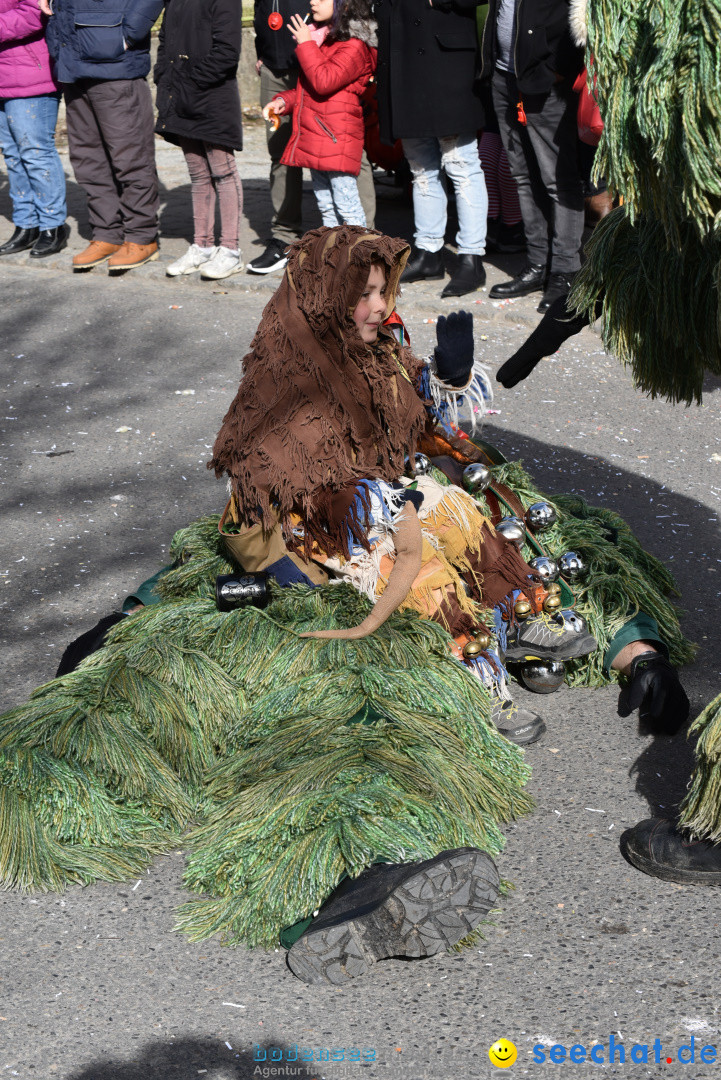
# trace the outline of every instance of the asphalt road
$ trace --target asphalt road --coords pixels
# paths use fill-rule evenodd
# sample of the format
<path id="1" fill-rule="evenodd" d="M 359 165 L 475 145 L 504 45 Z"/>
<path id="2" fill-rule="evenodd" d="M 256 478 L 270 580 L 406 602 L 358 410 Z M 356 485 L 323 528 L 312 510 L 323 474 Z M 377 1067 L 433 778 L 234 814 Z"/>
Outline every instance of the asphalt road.
<path id="1" fill-rule="evenodd" d="M 101 1080 L 237 1080 L 264 1075 L 469 1080 L 499 1075 L 486 1050 L 500 1036 L 514 1041 L 519 1057 L 508 1075 L 543 1075 L 555 1066 L 534 1061 L 533 1046 L 598 1044 L 605 1074 L 652 1078 L 707 1075 L 698 1049 L 721 1043 L 718 893 L 647 879 L 624 862 L 617 846 L 621 831 L 650 812 L 671 812 L 684 792 L 693 758 L 685 737 L 654 741 L 617 716 L 615 692 L 563 690 L 549 698 L 529 698 L 547 718 L 548 735 L 528 752 L 537 811 L 507 830 L 508 842 L 498 868 L 516 887 L 502 902 L 481 946 L 460 955 L 417 962 L 388 961 L 345 989 L 308 988 L 289 974 L 282 954 L 225 949 L 216 941 L 192 946 L 172 931 L 174 909 L 183 899 L 181 850 L 157 861 L 137 883 L 69 890 L 63 895 L 0 895 L 0 1076 Z M 165 280 L 161 262 L 112 281 L 103 271 L 73 277 L 66 253 L 49 266 L 31 267 L 23 257 L 1 264 L 3 392 L 1 461 L 2 708 L 11 706 L 52 675 L 63 647 L 163 563 L 173 530 L 223 505 L 224 489 L 204 468 L 214 436 L 237 385 L 239 366 L 274 282 L 238 277 L 225 284 Z M 513 391 L 499 390 L 485 435 L 508 455 L 521 457 L 548 492 L 576 491 L 625 515 L 647 547 L 672 565 L 682 590 L 686 632 L 700 644 L 699 659 L 684 675 L 694 714 L 721 688 L 719 497 L 721 493 L 720 389 L 710 382 L 702 407 L 688 409 L 645 398 L 588 329 Z M 535 300 L 494 307 L 483 291 L 467 301 L 476 318 L 477 353 L 494 371 L 536 323 Z M 439 300 L 440 282 L 408 286 L 401 307 L 419 352 L 431 348 L 434 318 L 451 303 Z M 182 160 L 163 157 L 167 200 L 175 199 L 176 225 L 162 252 L 165 263 L 183 247 Z M 380 224 L 408 236 L 409 217 L 403 194 L 387 187 L 379 203 Z M 258 135 L 245 160 L 258 222 L 263 218 L 263 146 Z M 696 1067 L 665 1063 L 695 1037 Z M 625 1047 L 626 1062 L 607 1064 L 610 1035 Z M 649 1045 L 649 1064 L 629 1061 L 632 1044 Z M 489 261 L 490 283 L 518 261 Z M 293 1046 L 314 1051 L 314 1065 L 293 1060 Z M 343 1061 L 317 1061 L 320 1050 L 345 1050 Z M 565 1062 L 565 1077 L 585 1076 L 589 1066 Z M 264 233 L 246 221 L 244 247 Z M 663 1041 L 659 1065 L 654 1063 L 654 1039 Z M 84 244 L 74 232 L 71 252 Z"/>

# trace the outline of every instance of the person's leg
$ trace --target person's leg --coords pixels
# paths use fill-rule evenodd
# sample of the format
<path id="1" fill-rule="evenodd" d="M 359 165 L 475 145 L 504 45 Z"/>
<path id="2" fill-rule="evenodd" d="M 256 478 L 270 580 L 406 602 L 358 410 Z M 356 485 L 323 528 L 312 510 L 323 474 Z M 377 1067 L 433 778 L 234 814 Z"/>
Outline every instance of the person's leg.
<path id="1" fill-rule="evenodd" d="M 157 175 L 155 161 L 155 143 L 152 101 L 149 87 L 143 78 L 94 83 L 87 91 L 94 110 L 118 188 L 124 241 L 140 245 L 149 245 L 157 241 L 159 200 Z"/>
<path id="2" fill-rule="evenodd" d="M 179 142 L 185 158 L 191 183 L 191 194 L 194 226 L 193 243 L 202 249 L 211 249 L 215 243 L 214 235 L 215 221 L 216 192 L 211 179 L 211 170 L 202 141 L 183 138 Z"/>
<path id="3" fill-rule="evenodd" d="M 364 149 L 362 155 L 360 172 L 357 178 L 357 189 L 364 213 L 366 226 L 370 229 L 375 228 L 376 196 L 372 165 Z"/>
<path id="4" fill-rule="evenodd" d="M 232 149 L 205 143 L 205 152 L 209 166 L 211 179 L 218 198 L 221 228 L 220 245 L 234 252 L 239 251 L 239 232 L 243 201 L 242 186 L 234 154 Z"/>
<path id="5" fill-rule="evenodd" d="M 12 107 L 15 100 L 0 100 L 0 146 L 6 165 L 12 209 L 12 220 L 16 227 L 22 229 L 33 229 L 38 227 L 38 216 L 30 180 L 22 159 L 12 119 Z"/>
<path id="6" fill-rule="evenodd" d="M 324 226 L 333 227 L 339 224 L 333 199 L 329 174 L 320 170 L 310 169 L 313 189 Z"/>
<path id="7" fill-rule="evenodd" d="M 475 131 L 439 138 L 442 167 L 454 186 L 459 227 L 456 239 L 458 254 L 482 256 L 485 252 L 486 231 L 488 212 L 488 199 L 483 172 L 478 152 L 477 137 Z"/>
<path id="8" fill-rule="evenodd" d="M 411 138 L 402 140 L 403 149 L 413 176 L 414 240 L 415 248 L 432 253 L 440 252 L 444 245 L 447 216 L 447 198 L 440 174 L 441 166 L 441 153 L 438 139 L 434 137 L 427 138 Z"/>
<path id="9" fill-rule="evenodd" d="M 292 129 L 291 116 L 283 116 L 277 130 L 273 132 L 267 124 L 267 146 L 271 161 L 270 172 L 270 193 L 273 210 L 270 231 L 272 238 L 288 245 L 302 235 L 302 168 L 281 165 L 280 161 L 289 140 Z M 297 73 L 286 73 L 277 77 L 264 65 L 261 69 L 261 107 L 286 90 L 294 88 L 297 80 Z"/>
<path id="10" fill-rule="evenodd" d="M 66 86 L 65 91 L 67 133 L 70 158 L 76 180 L 86 193 L 89 220 L 94 240 L 120 246 L 123 241 L 123 224 L 119 194 L 94 108 L 84 82 Z"/>
<path id="11" fill-rule="evenodd" d="M 501 194 L 499 186 L 498 167 L 500 155 L 503 151 L 501 139 L 498 133 L 484 131 L 478 143 L 479 156 L 484 174 L 488 199 L 488 219 L 499 219 L 501 214 Z"/>
<path id="12" fill-rule="evenodd" d="M 549 215 L 548 198 L 539 183 L 531 145 L 526 127 L 520 124 L 517 117 L 518 88 L 514 77 L 497 71 L 493 76 L 492 87 L 494 106 L 497 115 L 501 137 L 512 175 L 517 185 L 518 196 L 527 243 L 528 258 L 530 265 L 546 267 L 549 260 Z"/>
<path id="13" fill-rule="evenodd" d="M 360 199 L 356 177 L 350 174 L 333 171 L 326 174 L 329 179 L 332 197 L 337 215 L 345 224 L 362 226 L 366 226 L 366 218 Z"/>
<path id="14" fill-rule="evenodd" d="M 55 130 L 59 102 L 57 94 L 46 94 L 33 97 L 10 100 L 6 104 L 6 114 L 30 184 L 37 219 L 36 223 L 41 230 L 55 229 L 64 224 L 67 214 L 65 194 L 65 176 L 55 144 Z"/>
<path id="15" fill-rule="evenodd" d="M 556 274 L 573 275 L 581 266 L 580 256 L 584 217 L 583 191 L 578 161 L 577 96 L 572 90 L 565 90 L 558 85 L 537 102 L 529 102 L 526 107 L 528 137 L 538 166 L 542 183 L 552 203 L 552 230 L 550 272 Z"/>
<path id="16" fill-rule="evenodd" d="M 506 153 L 501 146 L 498 163 L 498 185 L 500 194 L 501 214 L 502 223 L 507 226 L 520 225 L 522 218 L 517 186 L 511 172 Z"/>

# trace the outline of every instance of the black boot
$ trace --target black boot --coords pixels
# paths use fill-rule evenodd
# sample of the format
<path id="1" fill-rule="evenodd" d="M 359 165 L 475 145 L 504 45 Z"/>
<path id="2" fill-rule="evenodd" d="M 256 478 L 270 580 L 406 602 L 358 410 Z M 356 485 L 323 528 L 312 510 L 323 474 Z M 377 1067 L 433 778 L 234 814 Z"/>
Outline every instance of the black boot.
<path id="1" fill-rule="evenodd" d="M 413 248 L 411 255 L 401 276 L 400 282 L 405 284 L 420 280 L 433 280 L 442 279 L 445 273 L 441 252 L 430 252 L 423 249 Z"/>
<path id="2" fill-rule="evenodd" d="M 668 820 L 657 818 L 645 819 L 622 834 L 620 841 L 621 851 L 631 864 L 646 874 L 665 880 L 684 884 L 721 885 L 721 845 L 704 840 L 695 840 Z"/>
<path id="3" fill-rule="evenodd" d="M 457 264 L 450 280 L 441 293 L 442 297 L 461 296 L 474 291 L 484 285 L 486 280 L 486 272 L 480 255 L 468 254 L 460 254 L 458 258 Z"/>
<path id="4" fill-rule="evenodd" d="M 61 658 L 55 677 L 58 678 L 75 670 L 82 661 L 93 653 L 103 647 L 108 633 L 111 628 L 129 616 L 119 612 L 114 612 L 99 620 L 95 627 L 76 638 L 67 646 Z"/>
<path id="5" fill-rule="evenodd" d="M 28 228 L 24 228 L 16 226 L 14 233 L 0 248 L 0 255 L 6 255 L 21 252 L 33 246 L 37 239 L 40 231 L 38 227 Z"/>
<path id="6" fill-rule="evenodd" d="M 67 237 L 68 231 L 66 225 L 64 224 L 54 228 L 40 230 L 39 236 L 30 253 L 30 258 L 41 258 L 50 256 L 58 253 L 64 249 L 67 245 Z"/>
<path id="7" fill-rule="evenodd" d="M 575 274 L 551 273 L 548 278 L 542 299 L 538 306 L 537 311 L 544 314 L 548 311 L 554 301 L 562 297 L 567 297 L 571 289 Z"/>
<path id="8" fill-rule="evenodd" d="M 529 264 L 517 275 L 508 281 L 497 284 L 492 287 L 489 293 L 490 299 L 503 299 L 524 296 L 536 291 L 540 291 L 544 288 L 545 276 L 545 266 Z"/>
<path id="9" fill-rule="evenodd" d="M 430 860 L 398 865 L 382 864 L 370 867 L 356 878 L 342 882 L 321 909 L 318 915 L 288 953 L 288 965 L 297 977 L 310 984 L 341 984 L 366 972 L 375 961 L 394 956 L 416 958 L 430 956 L 455 944 L 478 926 L 499 895 L 499 874 L 490 856 L 472 847 L 443 852 Z"/>

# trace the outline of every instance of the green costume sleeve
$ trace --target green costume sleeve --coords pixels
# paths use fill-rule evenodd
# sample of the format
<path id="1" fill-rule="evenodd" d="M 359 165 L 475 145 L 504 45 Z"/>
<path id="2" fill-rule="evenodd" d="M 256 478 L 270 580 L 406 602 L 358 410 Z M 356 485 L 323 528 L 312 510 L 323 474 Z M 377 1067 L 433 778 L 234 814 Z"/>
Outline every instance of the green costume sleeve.
<path id="1" fill-rule="evenodd" d="M 646 640 L 653 642 L 654 646 L 668 659 L 669 652 L 666 643 L 661 639 L 658 624 L 654 618 L 644 612 L 640 612 L 623 626 L 611 640 L 604 656 L 603 666 L 605 673 L 609 674 L 612 663 L 625 646 L 635 641 Z"/>
<path id="2" fill-rule="evenodd" d="M 155 586 L 161 577 L 167 572 L 172 569 L 172 565 L 166 565 L 140 585 L 133 594 L 128 595 L 125 599 L 121 608 L 125 613 L 138 604 L 146 606 L 160 602 L 161 598 L 155 590 Z"/>

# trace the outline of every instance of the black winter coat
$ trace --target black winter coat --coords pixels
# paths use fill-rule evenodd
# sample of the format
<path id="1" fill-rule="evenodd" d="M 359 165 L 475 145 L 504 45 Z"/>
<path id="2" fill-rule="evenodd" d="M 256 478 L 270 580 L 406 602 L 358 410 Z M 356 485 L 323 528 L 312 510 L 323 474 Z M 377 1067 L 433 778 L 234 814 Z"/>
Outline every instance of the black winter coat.
<path id="1" fill-rule="evenodd" d="M 154 71 L 157 93 L 158 119 L 155 130 L 170 142 L 177 142 L 179 137 L 190 138 L 233 149 L 242 149 L 242 131 L 240 101 L 236 77 L 241 47 L 242 0 L 168 0 L 160 32 L 158 57 Z"/>
<path id="2" fill-rule="evenodd" d="M 293 69 L 297 71 L 298 65 L 295 56 L 296 43 L 288 29 L 288 23 L 293 14 L 297 14 L 303 17 L 309 12 L 308 0 L 280 0 L 274 5 L 274 0 L 254 0 L 254 23 L 256 55 L 274 74 Z M 268 16 L 276 9 L 284 20 L 279 30 L 272 30 L 268 23 Z"/>
<path id="3" fill-rule="evenodd" d="M 573 43 L 569 22 L 569 0 L 518 0 L 516 15 L 517 25 L 515 52 L 515 73 L 520 91 L 528 95 L 548 93 L 560 75 L 570 85 L 584 67 L 584 50 Z M 482 79 L 490 78 L 494 73 L 497 54 L 497 40 L 496 31 L 499 0 L 489 0 L 489 10 L 482 37 Z"/>
<path id="4" fill-rule="evenodd" d="M 378 25 L 378 105 L 381 141 L 389 144 L 399 138 L 445 136 L 474 131 L 483 126 L 483 108 L 474 86 L 480 63 L 476 18 L 476 9 L 482 0 L 435 0 L 432 6 L 425 0 L 375 0 L 374 10 Z"/>

